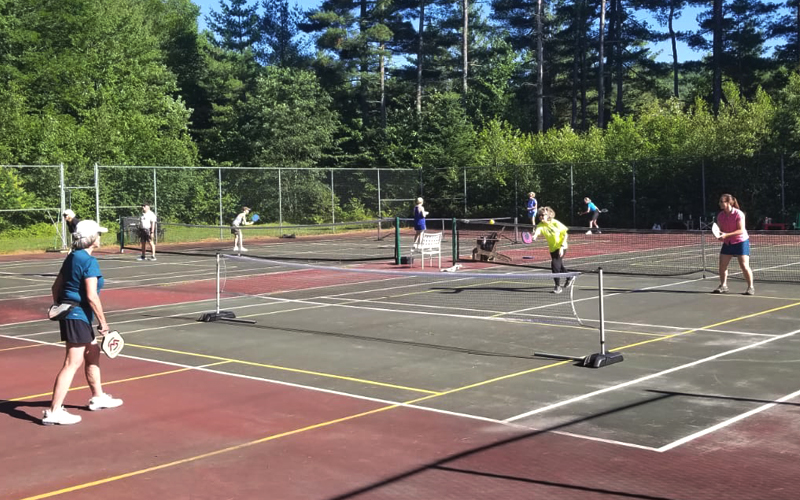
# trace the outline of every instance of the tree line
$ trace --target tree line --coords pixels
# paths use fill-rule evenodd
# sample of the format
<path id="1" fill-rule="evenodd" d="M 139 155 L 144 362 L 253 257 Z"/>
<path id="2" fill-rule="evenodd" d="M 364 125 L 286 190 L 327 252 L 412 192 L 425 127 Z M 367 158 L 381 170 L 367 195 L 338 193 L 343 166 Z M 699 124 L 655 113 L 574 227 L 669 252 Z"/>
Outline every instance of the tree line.
<path id="1" fill-rule="evenodd" d="M 688 158 L 754 158 L 782 154 L 792 160 L 800 149 L 800 7 L 799 2 L 650 0 L 493 0 L 489 2 L 426 0 L 326 0 L 306 12 L 284 0 L 222 0 L 207 20 L 209 30 L 198 32 L 199 8 L 189 0 L 0 0 L 0 165 L 65 163 L 71 185 L 88 184 L 94 162 L 109 165 L 204 165 L 284 167 L 414 168 L 424 172 L 424 191 L 442 200 L 455 198 L 467 166 L 475 188 L 520 185 L 536 190 L 548 187 L 563 194 L 552 174 L 564 183 L 562 164 L 592 165 L 587 175 L 605 183 L 614 177 L 627 184 L 632 162 L 639 162 L 641 175 L 663 185 Z M 41 183 L 32 170 L 0 169 L 0 209 L 35 205 Z M 676 32 L 673 22 L 692 5 L 702 9 L 693 30 Z M 684 41 L 704 55 L 697 61 L 680 62 L 676 42 Z M 657 62 L 652 43 L 670 40 L 672 62 Z M 480 200 L 481 210 L 510 209 L 513 199 Z M 92 201 L 87 193 L 76 193 L 75 204 L 88 206 Z M 115 180 L 121 190 L 132 188 L 124 176 Z M 644 22 L 641 12 L 647 11 L 656 23 Z M 459 210 L 444 203 L 440 210 Z M 662 202 L 652 193 L 649 203 Z"/>

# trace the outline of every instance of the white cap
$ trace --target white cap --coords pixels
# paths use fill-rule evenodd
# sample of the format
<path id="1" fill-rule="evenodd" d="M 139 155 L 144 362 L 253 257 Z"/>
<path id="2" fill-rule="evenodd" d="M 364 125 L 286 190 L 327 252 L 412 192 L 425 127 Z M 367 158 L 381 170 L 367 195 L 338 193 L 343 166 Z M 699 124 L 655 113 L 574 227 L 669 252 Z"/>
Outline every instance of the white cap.
<path id="1" fill-rule="evenodd" d="M 70 209 L 67 209 L 62 212 L 62 216 L 75 217 L 75 212 Z"/>
<path id="2" fill-rule="evenodd" d="M 78 239 L 95 235 L 108 232 L 107 228 L 99 226 L 95 221 L 91 220 L 81 220 L 77 225 L 72 237 Z"/>

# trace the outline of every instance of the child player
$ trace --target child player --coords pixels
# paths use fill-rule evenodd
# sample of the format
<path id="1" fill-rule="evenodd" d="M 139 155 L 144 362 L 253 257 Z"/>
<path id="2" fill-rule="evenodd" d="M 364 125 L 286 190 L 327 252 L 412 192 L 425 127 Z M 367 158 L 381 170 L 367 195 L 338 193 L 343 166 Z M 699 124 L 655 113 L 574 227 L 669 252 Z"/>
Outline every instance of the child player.
<path id="1" fill-rule="evenodd" d="M 533 236 L 534 241 L 541 235 L 546 239 L 551 258 L 551 271 L 555 274 L 568 272 L 564 266 L 563 261 L 564 256 L 568 247 L 568 228 L 559 221 L 555 219 L 555 211 L 551 208 L 546 206 L 539 209 L 538 214 L 539 221 L 536 226 Z M 554 278 L 555 286 L 552 293 L 558 294 L 562 293 L 563 289 L 559 278 Z M 568 278 L 565 283 L 567 287 L 571 285 L 573 280 L 572 278 Z"/>

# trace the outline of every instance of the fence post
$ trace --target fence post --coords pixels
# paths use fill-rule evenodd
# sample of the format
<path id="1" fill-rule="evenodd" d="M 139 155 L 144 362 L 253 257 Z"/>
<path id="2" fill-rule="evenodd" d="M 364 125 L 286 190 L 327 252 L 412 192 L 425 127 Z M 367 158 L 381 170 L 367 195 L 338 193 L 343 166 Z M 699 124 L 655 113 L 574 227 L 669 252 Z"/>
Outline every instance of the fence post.
<path id="1" fill-rule="evenodd" d="M 335 223 L 335 203 L 334 180 L 334 171 L 332 168 L 330 171 L 331 179 L 330 177 L 331 200 L 332 219 L 332 223 Z"/>
<path id="2" fill-rule="evenodd" d="M 218 194 L 219 216 L 220 234 L 219 239 L 222 240 L 223 238 L 223 231 L 222 227 L 224 223 L 223 220 L 223 215 L 222 192 L 222 169 L 221 166 L 218 170 Z"/>
<path id="3" fill-rule="evenodd" d="M 99 167 L 97 163 L 94 164 L 95 188 L 96 214 L 96 222 L 100 225 L 100 206 L 99 183 Z"/>
<path id="4" fill-rule="evenodd" d="M 635 162 L 631 162 L 632 172 L 632 198 L 631 203 L 632 201 L 633 223 L 633 228 L 635 229 L 637 228 L 636 197 L 636 181 Z"/>
<path id="5" fill-rule="evenodd" d="M 570 225 L 574 225 L 574 217 L 575 213 L 574 204 L 574 171 L 573 164 L 570 164 Z"/>
<path id="6" fill-rule="evenodd" d="M 64 164 L 60 162 L 59 167 L 60 189 L 60 204 L 61 212 L 59 216 L 61 223 L 61 231 L 62 249 L 68 249 L 67 245 L 66 232 L 67 228 L 66 226 L 66 222 L 63 216 L 63 212 L 66 210 L 65 189 L 65 179 Z"/>
<path id="7" fill-rule="evenodd" d="M 784 155 L 782 152 L 780 156 L 781 176 L 781 222 L 785 223 L 789 222 L 786 217 L 787 214 L 785 206 L 785 193 L 784 166 Z"/>
<path id="8" fill-rule="evenodd" d="M 381 238 L 382 221 L 381 198 L 381 186 L 380 171 L 380 167 L 377 170 L 377 191 L 378 225 L 378 240 L 382 239 Z"/>
<path id="9" fill-rule="evenodd" d="M 705 217 L 707 207 L 706 206 L 707 201 L 706 192 L 705 165 L 705 161 L 703 158 L 701 161 L 702 195 L 702 203 L 701 207 L 702 207 L 703 214 Z"/>
<path id="10" fill-rule="evenodd" d="M 153 211 L 155 212 L 156 216 L 158 215 L 158 211 L 157 204 L 158 206 L 157 197 L 157 170 L 154 166 L 153 171 Z"/>
<path id="11" fill-rule="evenodd" d="M 467 170 L 465 166 L 463 168 L 463 178 L 464 200 L 464 216 L 466 217 L 468 214 L 468 206 L 467 197 L 468 193 L 467 184 Z"/>

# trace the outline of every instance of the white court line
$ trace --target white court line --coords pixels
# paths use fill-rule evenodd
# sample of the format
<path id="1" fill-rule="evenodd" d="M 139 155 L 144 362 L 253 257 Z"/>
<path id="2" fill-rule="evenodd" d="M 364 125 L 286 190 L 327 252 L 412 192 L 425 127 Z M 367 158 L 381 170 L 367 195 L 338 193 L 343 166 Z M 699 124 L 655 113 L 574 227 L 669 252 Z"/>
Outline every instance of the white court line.
<path id="1" fill-rule="evenodd" d="M 758 342 L 720 353 L 642 377 L 622 383 L 565 400 L 534 410 L 527 412 L 505 419 L 506 422 L 513 422 L 531 416 L 539 414 L 580 401 L 588 399 L 598 395 L 617 390 L 655 378 L 675 372 L 739 352 L 764 345 L 771 342 L 784 339 L 800 333 L 800 329 L 794 331 Z"/>
<path id="2" fill-rule="evenodd" d="M 327 394 L 392 406 L 402 407 L 410 409 L 489 423 L 521 430 L 531 430 L 537 432 L 550 432 L 575 438 L 640 449 L 648 451 L 658 451 L 654 449 L 634 443 L 630 443 L 559 431 L 544 431 L 519 424 L 511 423 L 489 417 L 423 406 L 329 389 L 301 384 L 219 370 L 210 368 L 212 366 L 218 366 L 219 361 L 203 365 L 196 366 L 136 356 L 121 354 L 118 358 L 125 358 L 150 363 L 163 365 L 230 377 L 239 378 Z M 34 340 L 27 341 L 55 347 L 63 347 L 61 344 Z M 242 364 L 234 360 L 230 360 L 230 364 Z M 114 380 L 105 382 L 112 385 Z M 0 334 L 0 337 L 15 338 L 6 336 Z"/>
<path id="3" fill-rule="evenodd" d="M 782 397 L 770 403 L 765 404 L 759 407 L 726 420 L 715 425 L 675 441 L 659 448 L 655 451 L 661 452 L 665 452 L 678 447 L 691 441 L 716 431 L 751 416 L 772 408 L 779 404 L 792 399 L 800 395 L 800 390 Z"/>
<path id="4" fill-rule="evenodd" d="M 695 330 L 716 333 L 734 334 L 739 335 L 754 336 L 773 337 L 780 334 L 767 334 L 742 331 L 700 328 L 672 326 L 666 325 L 658 325 L 643 323 L 612 321 L 606 319 L 605 321 L 606 325 L 612 324 L 617 325 L 621 325 L 651 328 L 677 330 Z M 599 320 L 589 319 L 588 322 L 599 323 Z M 792 299 L 792 301 L 798 301 L 799 299 Z"/>

